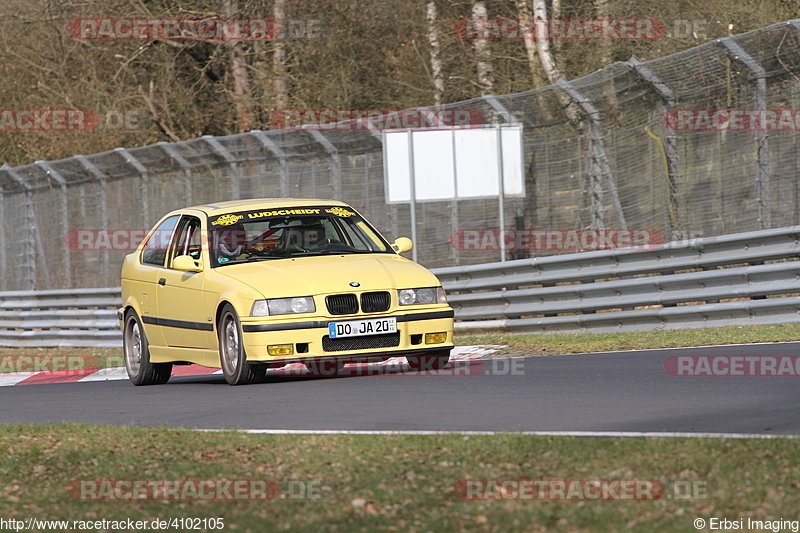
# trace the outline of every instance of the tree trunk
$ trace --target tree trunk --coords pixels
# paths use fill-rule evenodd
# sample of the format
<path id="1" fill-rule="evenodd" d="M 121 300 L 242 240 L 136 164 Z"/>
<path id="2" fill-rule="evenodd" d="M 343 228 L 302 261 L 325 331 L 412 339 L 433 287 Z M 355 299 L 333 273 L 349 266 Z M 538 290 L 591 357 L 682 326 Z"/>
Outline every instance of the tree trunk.
<path id="1" fill-rule="evenodd" d="M 550 14 L 551 20 L 557 20 L 561 18 L 561 0 L 552 0 L 550 6 Z M 558 52 L 561 47 L 561 40 L 555 39 L 551 44 L 554 52 Z"/>
<path id="2" fill-rule="evenodd" d="M 233 80 L 233 84 L 234 102 L 237 109 L 239 128 L 240 132 L 250 131 L 252 120 L 252 111 L 250 107 L 251 95 L 250 91 L 246 61 L 239 46 L 238 40 L 228 40 L 226 43 L 228 50 L 231 66 L 231 72 Z M 223 11 L 226 19 L 232 19 L 238 17 L 238 0 L 223 0 Z"/>
<path id="3" fill-rule="evenodd" d="M 609 39 L 601 39 L 599 43 L 599 48 L 602 67 L 606 67 L 613 62 L 611 47 L 612 43 Z M 614 82 L 612 77 L 610 77 L 604 85 L 604 93 L 611 107 L 616 108 L 618 104 Z M 609 15 L 608 0 L 594 0 L 596 16 L 599 19 L 608 19 Z"/>
<path id="4" fill-rule="evenodd" d="M 550 83 L 555 84 L 562 76 L 550 48 L 550 40 L 548 32 L 540 32 L 536 41 L 538 55 L 544 71 Z M 557 92 L 559 101 L 568 117 L 571 122 L 575 123 L 580 120 L 580 114 L 575 105 L 567 95 L 560 91 Z M 541 25 L 547 28 L 548 22 L 546 0 L 533 0 L 533 15 L 538 28 Z"/>
<path id="5" fill-rule="evenodd" d="M 285 29 L 286 21 L 286 0 L 275 0 L 273 10 L 273 18 L 279 33 L 274 42 L 273 63 L 273 84 L 274 106 L 275 110 L 285 110 L 288 105 L 288 95 L 287 86 Z"/>
<path id="6" fill-rule="evenodd" d="M 547 84 L 547 80 L 542 75 L 540 71 L 541 66 L 537 57 L 536 35 L 525 31 L 524 38 L 524 43 L 527 54 L 528 62 L 531 73 L 533 88 L 538 88 Z M 520 23 L 525 28 L 525 22 L 532 20 L 532 14 L 527 0 L 517 0 L 517 11 Z"/>
<path id="7" fill-rule="evenodd" d="M 427 4 L 428 39 L 430 47 L 430 57 L 433 83 L 434 87 L 434 102 L 437 107 L 442 105 L 444 89 L 444 82 L 442 74 L 442 65 L 440 55 L 440 44 L 437 26 L 436 26 L 438 17 L 436 5 L 434 0 L 430 0 Z"/>
<path id="8" fill-rule="evenodd" d="M 493 71 L 491 63 L 491 55 L 488 40 L 480 36 L 473 41 L 473 45 L 476 52 L 477 60 L 477 68 L 478 82 L 481 88 L 482 94 L 492 94 L 494 90 Z M 475 1 L 472 10 L 472 18 L 486 21 L 488 18 L 486 6 L 483 1 Z M 485 21 L 481 26 L 486 27 Z"/>

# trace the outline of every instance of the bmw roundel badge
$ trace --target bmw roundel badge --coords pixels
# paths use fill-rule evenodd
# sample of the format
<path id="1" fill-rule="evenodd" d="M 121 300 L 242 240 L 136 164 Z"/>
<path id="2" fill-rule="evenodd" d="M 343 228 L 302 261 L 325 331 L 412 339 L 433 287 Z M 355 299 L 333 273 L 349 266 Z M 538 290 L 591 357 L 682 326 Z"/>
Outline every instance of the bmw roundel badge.
<path id="1" fill-rule="evenodd" d="M 356 282 L 351 282 L 348 284 L 352 287 L 359 287 L 360 285 L 360 283 Z"/>

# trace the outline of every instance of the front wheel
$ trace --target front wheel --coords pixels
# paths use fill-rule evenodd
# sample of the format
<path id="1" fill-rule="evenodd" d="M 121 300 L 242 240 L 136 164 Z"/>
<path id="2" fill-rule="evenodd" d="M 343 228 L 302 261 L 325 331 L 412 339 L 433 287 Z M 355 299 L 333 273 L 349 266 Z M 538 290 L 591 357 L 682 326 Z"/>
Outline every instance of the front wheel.
<path id="1" fill-rule="evenodd" d="M 226 382 L 231 385 L 240 385 L 252 383 L 263 378 L 266 373 L 266 366 L 248 363 L 242 340 L 242 331 L 239 319 L 234 309 L 230 304 L 226 304 L 222 311 L 218 325 L 218 341 L 221 366 Z"/>
<path id="2" fill-rule="evenodd" d="M 440 370 L 444 368 L 449 363 L 449 354 L 428 354 L 424 355 L 411 355 L 406 357 L 409 365 L 412 369 L 417 371 Z"/>
<path id="3" fill-rule="evenodd" d="M 125 319 L 123 338 L 126 371 L 133 384 L 138 386 L 145 385 L 153 385 L 166 383 L 171 378 L 172 363 L 150 363 L 149 344 L 140 320 L 134 311 L 129 311 Z"/>

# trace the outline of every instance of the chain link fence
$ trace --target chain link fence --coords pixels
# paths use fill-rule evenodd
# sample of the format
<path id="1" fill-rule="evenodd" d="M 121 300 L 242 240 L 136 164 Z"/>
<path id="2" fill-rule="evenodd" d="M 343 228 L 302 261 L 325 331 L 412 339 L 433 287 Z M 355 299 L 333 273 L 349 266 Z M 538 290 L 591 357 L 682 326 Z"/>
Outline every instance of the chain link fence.
<path id="1" fill-rule="evenodd" d="M 505 227 L 516 230 L 642 229 L 675 240 L 800 224 L 800 142 L 800 19 L 712 42 L 653 61 L 616 63 L 590 75 L 525 93 L 473 99 L 444 107 L 481 113 L 489 124 L 523 124 L 526 197 L 505 199 Z M 0 170 L 0 290 L 117 286 L 122 258 L 137 242 L 124 242 L 148 229 L 166 212 L 184 206 L 251 197 L 300 197 L 341 199 L 355 206 L 390 239 L 410 234 L 410 206 L 385 203 L 382 142 L 378 130 L 337 128 L 259 131 L 223 137 L 209 137 L 94 154 Z M 477 199 L 421 203 L 416 206 L 419 262 L 431 268 L 499 261 L 500 249 L 487 246 L 466 249 L 453 243 L 454 232 L 498 229 L 498 200 Z M 795 123 L 778 128 L 683 128 L 669 123 L 680 110 L 794 110 Z M 513 249 L 510 259 L 572 251 L 554 249 Z M 93 242 L 78 242 L 82 230 Z M 565 104 L 575 110 L 570 121 Z"/>

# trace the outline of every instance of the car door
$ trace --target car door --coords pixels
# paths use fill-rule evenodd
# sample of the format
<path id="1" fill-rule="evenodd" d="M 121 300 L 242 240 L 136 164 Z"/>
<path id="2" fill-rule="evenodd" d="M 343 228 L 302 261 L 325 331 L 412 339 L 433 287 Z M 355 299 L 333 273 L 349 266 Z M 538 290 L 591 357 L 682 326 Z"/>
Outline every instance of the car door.
<path id="1" fill-rule="evenodd" d="M 175 215 L 164 219 L 148 237 L 135 265 L 135 270 L 128 281 L 130 293 L 139 303 L 143 325 L 149 344 L 155 346 L 164 346 L 164 339 L 162 329 L 158 322 L 157 297 L 158 280 L 163 269 L 171 239 L 180 217 Z"/>
<path id="2" fill-rule="evenodd" d="M 167 346 L 179 348 L 209 349 L 214 347 L 215 341 L 213 322 L 213 314 L 205 309 L 203 288 L 206 272 L 186 272 L 173 269 L 171 264 L 177 256 L 189 255 L 207 270 L 210 266 L 201 245 L 202 227 L 200 218 L 192 215 L 183 215 L 178 225 L 168 253 L 166 263 L 159 276 L 157 292 L 157 304 L 159 317 L 165 341 Z"/>

